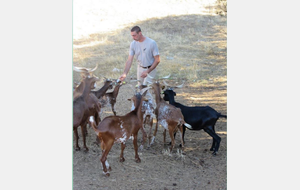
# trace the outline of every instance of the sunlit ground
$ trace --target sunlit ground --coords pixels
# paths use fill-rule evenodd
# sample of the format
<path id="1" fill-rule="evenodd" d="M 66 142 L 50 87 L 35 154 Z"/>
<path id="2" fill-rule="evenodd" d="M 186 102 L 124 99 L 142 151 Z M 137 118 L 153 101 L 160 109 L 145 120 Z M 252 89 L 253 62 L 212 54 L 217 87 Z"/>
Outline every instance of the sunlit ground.
<path id="1" fill-rule="evenodd" d="M 214 4 L 215 0 L 188 0 L 184 1 L 180 0 L 140 0 L 139 1 L 131 0 L 118 1 L 114 0 L 73 0 L 73 38 L 78 39 L 97 32 L 110 32 L 122 28 L 138 21 L 141 21 L 152 18 L 160 18 L 168 16 L 175 16 L 196 14 L 209 15 L 214 14 Z"/>

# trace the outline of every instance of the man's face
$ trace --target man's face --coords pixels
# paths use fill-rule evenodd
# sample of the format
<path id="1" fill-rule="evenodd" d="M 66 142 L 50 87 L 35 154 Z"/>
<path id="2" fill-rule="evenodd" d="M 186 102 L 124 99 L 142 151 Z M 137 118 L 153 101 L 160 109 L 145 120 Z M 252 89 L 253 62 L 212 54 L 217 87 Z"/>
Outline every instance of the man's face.
<path id="1" fill-rule="evenodd" d="M 141 34 L 140 36 L 141 32 L 136 33 L 138 32 L 134 31 L 132 32 L 131 33 L 132 38 L 136 41 L 139 41 L 140 39 Z"/>

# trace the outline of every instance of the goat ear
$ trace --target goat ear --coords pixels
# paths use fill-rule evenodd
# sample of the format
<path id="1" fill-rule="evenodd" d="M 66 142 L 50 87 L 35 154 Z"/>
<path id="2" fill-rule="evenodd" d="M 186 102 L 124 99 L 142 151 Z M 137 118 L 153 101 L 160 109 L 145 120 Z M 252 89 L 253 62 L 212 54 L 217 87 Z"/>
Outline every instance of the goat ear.
<path id="1" fill-rule="evenodd" d="M 176 96 L 176 92 L 174 92 L 174 96 Z"/>
<path id="2" fill-rule="evenodd" d="M 131 99 L 126 99 L 129 101 L 131 101 Z"/>

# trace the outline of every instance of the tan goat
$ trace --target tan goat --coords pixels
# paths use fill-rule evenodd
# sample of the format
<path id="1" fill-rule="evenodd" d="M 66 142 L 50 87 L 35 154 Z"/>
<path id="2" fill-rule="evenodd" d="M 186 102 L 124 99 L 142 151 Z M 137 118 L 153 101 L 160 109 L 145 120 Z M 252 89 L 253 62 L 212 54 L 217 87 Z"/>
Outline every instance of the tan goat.
<path id="1" fill-rule="evenodd" d="M 144 91 L 143 96 L 147 97 L 147 101 L 143 101 L 142 109 L 143 117 L 143 129 L 146 130 L 146 126 L 148 125 L 149 126 L 148 135 L 147 133 L 148 141 L 148 148 L 150 147 L 151 131 L 152 131 L 153 121 L 154 117 L 157 121 L 157 116 L 155 112 L 156 104 L 155 100 L 152 95 L 149 91 L 149 89 L 148 85 L 141 85 L 139 86 L 140 90 Z"/>
<path id="2" fill-rule="evenodd" d="M 156 103 L 156 107 L 155 111 L 157 116 L 157 121 L 151 144 L 154 142 L 158 127 L 158 124 L 162 126 L 163 126 L 164 130 L 163 134 L 164 136 L 164 145 L 166 142 L 166 131 L 169 131 L 169 133 L 171 140 L 171 144 L 170 150 L 171 152 L 175 145 L 174 133 L 178 131 L 179 130 L 181 138 L 182 150 L 183 152 L 184 150 L 184 144 L 182 135 L 183 131 L 183 125 L 184 125 L 190 128 L 191 126 L 184 121 L 184 118 L 182 114 L 180 109 L 174 106 L 167 103 L 162 99 L 160 95 L 161 93 L 161 88 L 159 82 L 156 82 L 152 84 L 155 95 Z"/>

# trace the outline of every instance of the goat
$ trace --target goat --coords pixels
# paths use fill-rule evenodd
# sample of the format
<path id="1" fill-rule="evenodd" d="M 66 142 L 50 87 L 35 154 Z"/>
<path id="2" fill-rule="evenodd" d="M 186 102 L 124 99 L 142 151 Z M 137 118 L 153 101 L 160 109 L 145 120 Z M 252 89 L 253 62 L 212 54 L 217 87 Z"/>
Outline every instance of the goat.
<path id="1" fill-rule="evenodd" d="M 101 99 L 105 94 L 108 89 L 112 89 L 113 87 L 114 82 L 110 79 L 106 79 L 105 78 L 103 87 L 96 91 L 91 91 L 91 93 L 92 93 L 99 99 Z"/>
<path id="2" fill-rule="evenodd" d="M 110 176 L 111 168 L 107 160 L 107 156 L 115 141 L 116 142 L 121 143 L 121 152 L 119 161 L 124 163 L 125 159 L 123 155 L 123 152 L 125 148 L 125 143 L 129 138 L 133 138 L 133 142 L 135 153 L 135 160 L 137 163 L 141 162 L 138 153 L 137 141 L 138 131 L 142 128 L 142 124 L 143 118 L 141 110 L 142 106 L 142 96 L 139 92 L 130 99 L 134 102 L 135 107 L 134 110 L 123 116 L 109 116 L 104 118 L 101 123 L 97 126 L 95 122 L 94 117 L 90 117 L 89 122 L 90 125 L 94 130 L 101 143 L 102 155 L 100 159 L 103 167 L 103 172 L 106 176 Z"/>
<path id="3" fill-rule="evenodd" d="M 146 125 L 149 125 L 148 137 L 148 148 L 150 148 L 150 141 L 152 128 L 153 124 L 153 120 L 154 118 L 157 119 L 157 116 L 155 112 L 156 104 L 155 99 L 154 101 L 153 97 L 149 91 L 149 88 L 148 85 L 140 85 L 139 88 L 141 90 L 145 90 L 143 94 L 147 99 L 147 101 L 143 101 L 142 109 L 143 117 L 143 129 L 145 130 Z M 146 89 L 147 87 L 148 89 Z"/>
<path id="4" fill-rule="evenodd" d="M 157 104 L 155 111 L 157 116 L 157 121 L 154 133 L 151 144 L 154 142 L 158 126 L 158 124 L 164 127 L 164 133 L 163 131 L 164 139 L 164 143 L 165 145 L 166 131 L 168 129 L 171 140 L 171 145 L 170 150 L 171 152 L 175 145 L 174 133 L 178 131 L 178 129 L 179 129 L 181 136 L 182 151 L 184 151 L 184 145 L 182 136 L 183 130 L 183 125 L 187 126 L 188 127 L 192 127 L 187 123 L 185 122 L 182 114 L 179 108 L 176 108 L 175 106 L 168 104 L 162 99 L 160 95 L 161 93 L 161 88 L 159 82 L 156 82 L 152 84 L 156 98 L 156 106 Z"/>
<path id="5" fill-rule="evenodd" d="M 105 95 L 105 94 L 108 89 L 112 89 L 113 87 L 113 81 L 110 79 L 105 79 L 103 87 L 96 91 L 91 91 L 91 94 L 94 94 L 97 98 L 99 100 L 97 100 L 100 104 L 102 108 L 101 102 L 98 101 Z M 94 115 L 96 119 L 97 124 L 101 121 L 100 114 L 101 113 L 97 114 L 99 113 L 95 113 L 95 115 Z"/>
<path id="6" fill-rule="evenodd" d="M 90 91 L 90 92 L 86 99 L 86 102 L 88 106 L 88 111 L 85 112 L 85 117 L 83 118 L 87 118 L 89 116 L 94 115 L 97 119 L 97 125 L 100 121 L 101 108 L 101 104 L 99 102 L 98 97 L 100 97 L 105 93 L 108 88 L 112 88 L 112 81 L 110 80 L 106 80 L 104 85 L 100 90 L 96 91 Z M 82 67 L 73 67 L 74 71 L 79 72 L 80 72 L 82 78 L 91 77 L 93 76 L 92 72 L 95 71 L 98 65 L 95 65 L 97 66 L 93 69 L 86 68 Z M 83 121 L 80 125 L 82 130 L 82 134 L 84 143 L 84 151 L 88 151 L 88 149 L 85 143 L 85 138 L 88 134 L 87 129 L 87 121 Z M 79 83 L 81 84 L 78 84 L 73 92 L 73 98 L 75 99 L 81 95 L 83 91 L 84 87 L 83 83 Z M 94 89 L 97 83 L 93 82 L 91 84 L 91 88 L 89 89 Z M 76 142 L 76 150 L 80 150 L 80 148 Z M 77 142 L 78 142 L 79 136 L 75 134 Z"/>
<path id="7" fill-rule="evenodd" d="M 102 98 L 99 99 L 100 103 L 102 108 L 108 106 L 110 106 L 112 110 L 112 111 L 116 117 L 116 112 L 114 108 L 117 98 L 118 93 L 120 88 L 124 83 L 125 85 L 125 82 L 122 83 L 121 81 L 117 80 L 116 83 L 116 85 L 113 91 L 112 92 L 108 92 L 103 95 Z"/>
<path id="8" fill-rule="evenodd" d="M 95 68 L 92 69 L 84 67 L 78 67 L 74 66 L 73 69 L 74 71 L 79 72 L 82 78 L 84 77 L 91 76 L 92 76 L 92 72 L 96 70 L 98 66 L 98 63 L 95 67 Z"/>
<path id="9" fill-rule="evenodd" d="M 188 122 L 191 126 L 190 130 L 200 130 L 202 129 L 207 133 L 213 138 L 213 142 L 210 151 L 213 151 L 212 155 L 216 155 L 220 145 L 221 138 L 216 134 L 215 129 L 215 125 L 218 119 L 221 117 L 227 118 L 227 116 L 217 112 L 217 111 L 212 108 L 208 106 L 201 106 L 189 107 L 176 102 L 175 103 L 174 97 L 177 94 L 170 88 L 163 91 L 164 97 L 162 98 L 166 101 L 169 101 L 169 104 L 173 105 L 176 107 L 180 108 L 186 122 Z M 182 137 L 184 143 L 185 128 L 184 126 L 183 128 L 183 132 Z M 174 133 L 174 139 L 175 137 L 176 133 L 175 135 Z"/>
<path id="10" fill-rule="evenodd" d="M 95 101 L 93 105 L 93 101 L 94 99 L 90 96 L 91 84 L 95 84 L 96 81 L 99 80 L 97 77 L 93 77 L 89 76 L 83 78 L 81 83 L 79 86 L 84 89 L 83 90 L 81 94 L 77 93 L 77 95 L 73 100 L 73 130 L 75 135 L 76 143 L 76 151 L 81 149 L 80 148 L 78 144 L 78 140 L 79 138 L 77 128 L 81 125 L 81 129 L 83 138 L 83 142 L 85 151 L 89 151 L 86 145 L 86 141 L 85 128 L 84 126 L 88 117 L 90 114 L 90 109 L 94 107 L 96 107 L 96 109 L 100 111 L 99 105 Z"/>

